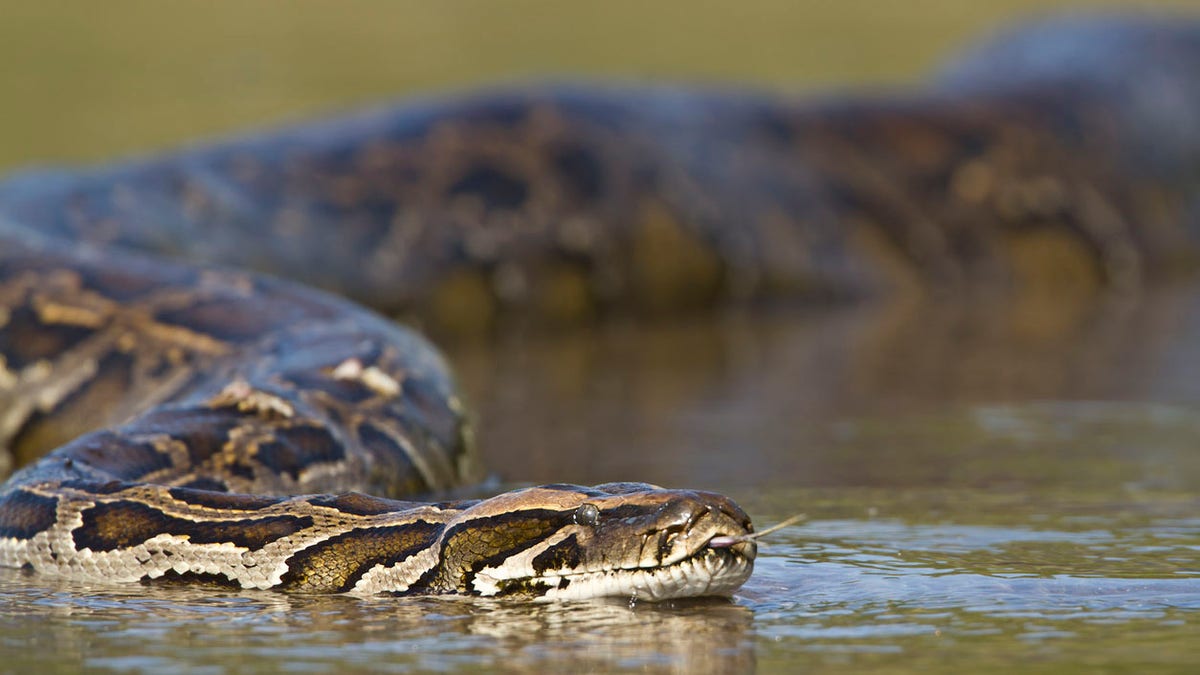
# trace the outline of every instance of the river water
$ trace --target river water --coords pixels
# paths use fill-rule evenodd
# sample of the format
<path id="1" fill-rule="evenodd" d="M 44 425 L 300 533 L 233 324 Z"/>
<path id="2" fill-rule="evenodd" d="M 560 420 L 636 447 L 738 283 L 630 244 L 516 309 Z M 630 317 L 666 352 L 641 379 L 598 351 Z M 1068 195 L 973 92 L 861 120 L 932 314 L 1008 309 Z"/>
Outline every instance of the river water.
<path id="1" fill-rule="evenodd" d="M 793 672 L 807 668 L 853 672 L 880 666 L 897 672 L 1187 670 L 1200 660 L 1200 377 L 1200 288 L 1175 288 L 1135 297 L 964 310 L 960 306 L 862 307 L 816 311 L 780 309 L 646 323 L 611 322 L 592 330 L 523 334 L 449 347 L 475 405 L 494 490 L 525 482 L 638 480 L 727 491 L 764 526 L 802 512 L 806 519 L 767 538 L 752 578 L 730 602 L 528 604 L 462 600 L 322 597 L 175 587 L 97 587 L 52 583 L 6 570 L 0 578 L 0 670 L 8 672 L 530 672 Z"/>
<path id="2" fill-rule="evenodd" d="M 762 527 L 802 512 L 806 520 L 766 538 L 751 581 L 729 602 L 524 604 L 446 599 L 316 597 L 194 588 L 62 585 L 0 569 L 0 673 L 620 672 L 667 673 L 822 672 L 1194 672 L 1200 649 L 1200 288 L 1182 287 L 1129 296 L 1006 303 L 788 308 L 641 323 L 617 320 L 575 331 L 507 332 L 492 340 L 447 344 L 478 415 L 482 449 L 494 474 L 488 490 L 536 482 L 638 480 L 723 491 L 737 499 Z M 856 0 L 843 3 L 758 3 L 755 13 L 717 3 L 692 2 L 686 15 L 669 3 L 440 3 L 418 11 L 409 3 L 307 4 L 291 11 L 257 3 L 118 3 L 85 19 L 70 3 L 0 3 L 0 88 L 9 93 L 0 132 L 0 167 L 52 160 L 101 159 L 409 91 L 579 72 L 640 79 L 728 80 L 794 87 L 823 83 L 908 81 L 970 35 L 1046 0 L 894 4 Z"/>

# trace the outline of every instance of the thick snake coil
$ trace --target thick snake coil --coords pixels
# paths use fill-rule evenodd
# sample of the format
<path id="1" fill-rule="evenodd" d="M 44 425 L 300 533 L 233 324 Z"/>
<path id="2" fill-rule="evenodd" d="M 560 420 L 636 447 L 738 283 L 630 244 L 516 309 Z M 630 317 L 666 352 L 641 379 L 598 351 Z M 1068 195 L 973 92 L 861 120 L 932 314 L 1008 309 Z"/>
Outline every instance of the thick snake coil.
<path id="1" fill-rule="evenodd" d="M 454 593 L 546 597 L 630 596 L 648 599 L 731 593 L 749 577 L 755 552 L 749 518 L 725 496 L 632 483 L 533 487 L 480 501 L 409 503 L 345 490 L 399 497 L 450 488 L 478 478 L 471 434 L 446 364 L 421 337 L 344 299 L 235 268 L 249 267 L 329 288 L 377 308 L 443 325 L 482 324 L 517 314 L 574 319 L 626 307 L 653 309 L 785 295 L 810 299 L 921 287 L 958 294 L 1036 286 L 1048 279 L 1126 289 L 1195 260 L 1200 113 L 1200 28 L 1182 21 L 1101 19 L 1041 23 L 982 49 L 927 92 L 901 97 L 796 103 L 742 93 L 599 89 L 514 91 L 389 110 L 91 171 L 27 173 L 0 184 L 0 443 L 23 465 L 0 490 L 0 565 L 95 581 L 195 579 L 241 587 L 320 592 Z"/>

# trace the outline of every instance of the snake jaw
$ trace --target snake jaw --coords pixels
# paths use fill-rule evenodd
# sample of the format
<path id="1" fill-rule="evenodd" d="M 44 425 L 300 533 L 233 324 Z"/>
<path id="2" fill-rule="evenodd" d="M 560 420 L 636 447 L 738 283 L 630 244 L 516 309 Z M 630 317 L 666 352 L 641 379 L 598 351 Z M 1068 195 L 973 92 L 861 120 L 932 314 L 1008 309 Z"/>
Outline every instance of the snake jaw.
<path id="1" fill-rule="evenodd" d="M 753 543 L 747 554 L 732 548 L 716 549 L 706 546 L 684 559 L 663 566 L 612 569 L 580 572 L 566 571 L 560 574 L 541 577 L 539 585 L 531 579 L 517 582 L 508 587 L 534 591 L 545 589 L 535 598 L 541 600 L 576 600 L 606 597 L 635 598 L 642 601 L 659 601 L 689 597 L 728 596 L 742 586 L 753 571 Z"/>

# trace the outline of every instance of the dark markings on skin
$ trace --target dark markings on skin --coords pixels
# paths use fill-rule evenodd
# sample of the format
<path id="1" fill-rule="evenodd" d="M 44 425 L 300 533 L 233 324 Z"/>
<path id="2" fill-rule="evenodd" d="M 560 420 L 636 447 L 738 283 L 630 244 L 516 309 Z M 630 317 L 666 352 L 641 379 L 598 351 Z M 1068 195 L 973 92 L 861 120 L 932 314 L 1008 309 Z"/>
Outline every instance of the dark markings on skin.
<path id="1" fill-rule="evenodd" d="M 523 596 L 538 597 L 544 595 L 551 587 L 546 581 L 534 579 L 518 579 L 514 580 L 505 580 L 498 582 L 497 597 L 510 596 Z"/>
<path id="2" fill-rule="evenodd" d="M 404 481 L 390 484 L 392 494 L 415 494 L 428 491 L 430 487 L 406 450 L 385 431 L 370 423 L 364 423 L 358 428 L 360 441 L 363 447 L 370 455 L 379 459 L 382 466 L 393 467 L 390 474 Z"/>
<path id="3" fill-rule="evenodd" d="M 582 553 L 576 535 L 572 534 L 561 542 L 550 547 L 533 558 L 532 563 L 533 568 L 538 574 L 542 574 L 549 570 L 572 569 L 578 566 L 582 559 Z"/>
<path id="4" fill-rule="evenodd" d="M 599 522 L 621 521 L 631 523 L 642 520 L 652 523 L 657 521 L 656 514 L 651 513 L 648 519 L 646 506 L 637 504 L 625 504 L 601 510 L 599 518 Z"/>
<path id="5" fill-rule="evenodd" d="M 415 503 L 392 500 L 376 497 L 356 492 L 349 492 L 335 495 L 322 495 L 309 500 L 311 504 L 334 509 L 343 512 L 364 516 L 369 516 L 405 510 L 414 507 Z"/>
<path id="6" fill-rule="evenodd" d="M 159 410 L 148 414 L 135 424 L 139 434 L 162 434 L 178 440 L 185 445 L 192 465 L 199 466 L 222 450 L 230 432 L 245 420 L 245 416 L 234 409 L 185 408 Z"/>
<path id="7" fill-rule="evenodd" d="M 73 460 L 104 471 L 111 474 L 131 479 L 135 479 L 156 471 L 171 468 L 172 464 L 168 454 L 160 451 L 151 444 L 135 442 L 110 432 L 98 432 L 84 437 L 71 447 L 70 456 Z"/>
<path id="8" fill-rule="evenodd" d="M 267 469 L 277 474 L 287 474 L 298 481 L 302 471 L 315 464 L 340 461 L 345 458 L 345 452 L 341 445 L 328 430 L 318 427 L 306 426 L 277 429 L 275 433 L 276 440 L 262 442 L 258 446 L 256 457 Z"/>
<path id="9" fill-rule="evenodd" d="M 276 306 L 263 303 L 238 303 L 220 299 L 212 301 L 192 304 L 185 307 L 162 310 L 154 317 L 161 322 L 184 327 L 225 341 L 244 342 L 265 333 L 288 318 L 278 311 L 273 312 L 268 309 Z"/>
<path id="10" fill-rule="evenodd" d="M 411 462 L 408 454 L 399 443 L 395 440 L 385 431 L 370 423 L 363 423 L 359 429 L 359 439 L 363 446 L 373 455 L 380 457 L 394 457 Z"/>
<path id="11" fill-rule="evenodd" d="M 115 494 L 131 487 L 131 484 L 121 481 L 109 481 L 102 483 L 97 483 L 93 481 L 83 480 L 67 480 L 61 482 L 60 485 L 65 488 L 75 489 L 94 494 L 101 495 Z"/>
<path id="12" fill-rule="evenodd" d="M 172 374 L 175 370 L 177 366 L 168 359 L 157 359 L 152 363 L 143 365 L 146 366 L 145 375 L 152 378 L 164 378 Z M 184 361 L 188 363 L 194 362 L 190 355 L 184 355 Z M 193 377 L 198 376 L 194 372 Z"/>
<path id="13" fill-rule="evenodd" d="M 402 591 L 393 591 L 389 594 L 396 597 L 437 593 L 453 592 L 453 587 L 446 585 L 443 580 L 445 576 L 444 561 L 442 563 L 431 567 Z"/>
<path id="14" fill-rule="evenodd" d="M 0 537 L 10 537 L 20 539 L 28 539 L 51 527 L 56 519 L 57 499 L 34 494 L 21 490 L 16 490 L 0 498 Z"/>
<path id="15" fill-rule="evenodd" d="M 253 467 L 250 466 L 244 463 L 239 459 L 239 461 L 235 461 L 227 465 L 227 469 L 230 475 L 249 480 L 254 480 L 256 475 Z"/>
<path id="16" fill-rule="evenodd" d="M 559 148 L 555 151 L 552 159 L 556 172 L 579 200 L 592 201 L 599 199 L 603 189 L 603 177 L 602 164 L 591 151 L 581 146 L 570 145 Z"/>
<path id="17" fill-rule="evenodd" d="M 172 498 L 190 505 L 219 509 L 246 511 L 254 511 L 280 503 L 287 498 L 242 494 L 233 494 L 217 491 L 199 490 L 190 488 L 176 487 L 168 490 Z"/>
<path id="18" fill-rule="evenodd" d="M 100 295 L 118 302 L 135 302 L 153 292 L 160 290 L 168 283 L 182 287 L 188 287 L 195 283 L 195 272 L 189 268 L 183 267 L 171 270 L 171 279 L 163 278 L 163 272 L 161 268 L 154 274 L 146 274 L 144 270 L 131 272 L 121 266 L 111 266 L 79 265 L 76 270 L 83 280 L 85 287 L 96 290 Z"/>
<path id="19" fill-rule="evenodd" d="M 7 367 L 12 370 L 19 370 L 39 360 L 50 359 L 62 354 L 92 335 L 93 331 L 91 328 L 62 324 L 48 324 L 41 321 L 33 310 L 26 306 L 19 306 L 8 315 L 8 319 L 0 333 L 0 353 L 5 356 Z"/>
<path id="20" fill-rule="evenodd" d="M 218 492 L 228 492 L 229 489 L 226 483 L 218 479 L 207 476 L 201 476 L 182 485 L 180 487 L 203 491 Z"/>
<path id="21" fill-rule="evenodd" d="M 655 557 L 656 561 L 661 565 L 673 549 L 676 538 L 675 536 L 663 536 L 658 539 L 657 551 L 656 549 Z"/>
<path id="22" fill-rule="evenodd" d="M 322 592 L 347 592 L 369 571 L 379 565 L 388 566 L 398 563 L 425 549 L 436 540 L 442 529 L 442 524 L 417 521 L 403 525 L 350 530 L 295 553 L 286 562 L 288 570 L 281 578 L 280 589 Z"/>
<path id="23" fill-rule="evenodd" d="M 173 569 L 169 569 L 162 576 L 155 578 L 142 578 L 141 583 L 147 585 L 172 585 L 176 584 L 199 585 L 232 589 L 241 589 L 242 585 L 237 581 L 219 573 L 196 572 L 192 571 L 178 572 Z"/>
<path id="24" fill-rule="evenodd" d="M 525 182 L 509 175 L 494 167 L 484 165 L 470 170 L 449 188 L 450 195 L 455 197 L 469 195 L 478 197 L 486 207 L 514 210 L 518 209 L 527 201 L 529 190 Z"/>
<path id="25" fill-rule="evenodd" d="M 167 534 L 185 537 L 193 544 L 229 543 L 252 550 L 257 550 L 272 542 L 312 526 L 312 517 L 283 515 L 247 520 L 197 522 L 175 517 L 138 502 L 116 501 L 96 505 L 82 511 L 82 525 L 72 532 L 76 548 L 104 552 L 136 546 L 160 534 Z"/>
<path id="26" fill-rule="evenodd" d="M 486 518 L 473 519 L 453 526 L 444 537 L 440 553 L 445 573 L 444 583 L 463 592 L 474 592 L 472 584 L 475 574 L 483 568 L 499 565 L 512 556 L 540 543 L 551 533 L 569 524 L 574 510 L 527 509 L 515 511 Z"/>

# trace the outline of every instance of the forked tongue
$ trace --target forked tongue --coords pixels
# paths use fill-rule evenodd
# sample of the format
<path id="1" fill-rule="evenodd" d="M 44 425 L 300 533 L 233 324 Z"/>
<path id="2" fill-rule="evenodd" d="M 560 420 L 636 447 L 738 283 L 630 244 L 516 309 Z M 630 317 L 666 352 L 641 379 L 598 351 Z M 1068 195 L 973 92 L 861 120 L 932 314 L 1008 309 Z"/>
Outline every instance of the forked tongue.
<path id="1" fill-rule="evenodd" d="M 726 548 L 742 542 L 753 541 L 765 535 L 772 533 L 806 519 L 806 514 L 797 514 L 777 524 L 760 531 L 741 535 L 719 535 L 712 538 L 708 543 L 709 548 Z"/>

